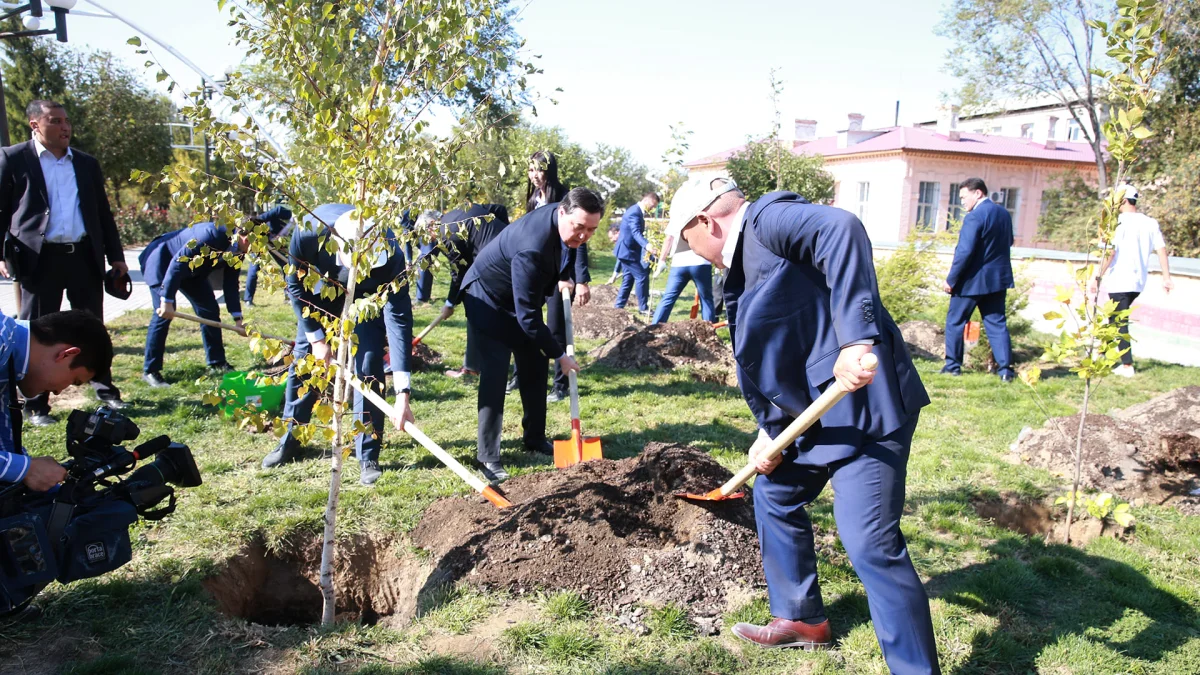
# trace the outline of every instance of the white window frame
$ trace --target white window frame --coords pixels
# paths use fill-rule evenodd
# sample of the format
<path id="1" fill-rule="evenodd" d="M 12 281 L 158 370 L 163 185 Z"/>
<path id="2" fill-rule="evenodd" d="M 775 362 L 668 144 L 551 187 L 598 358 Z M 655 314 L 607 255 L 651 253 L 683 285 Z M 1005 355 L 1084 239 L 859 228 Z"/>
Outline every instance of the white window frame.
<path id="1" fill-rule="evenodd" d="M 918 188 L 916 216 L 914 220 L 914 225 L 917 231 L 934 233 L 938 226 L 941 183 L 936 181 L 919 181 Z"/>

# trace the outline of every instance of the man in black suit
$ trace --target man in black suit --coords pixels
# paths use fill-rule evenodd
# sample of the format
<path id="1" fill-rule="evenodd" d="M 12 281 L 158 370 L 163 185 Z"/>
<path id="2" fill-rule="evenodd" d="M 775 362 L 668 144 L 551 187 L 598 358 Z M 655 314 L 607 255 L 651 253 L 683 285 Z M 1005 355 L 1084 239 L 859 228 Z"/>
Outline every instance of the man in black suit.
<path id="1" fill-rule="evenodd" d="M 71 306 L 103 318 L 105 259 L 115 275 L 129 274 L 115 222 L 106 195 L 101 168 L 94 157 L 69 147 L 73 128 L 61 103 L 36 99 L 26 108 L 33 139 L 0 150 L 0 222 L 6 227 L 2 273 L 21 285 L 21 319 L 29 320 L 60 310 L 64 292 Z M 30 422 L 40 426 L 52 424 L 48 393 L 27 400 Z M 107 375 L 92 382 L 99 398 L 111 407 L 122 408 L 119 391 Z"/>
<path id="2" fill-rule="evenodd" d="M 596 231 L 604 206 L 598 194 L 585 188 L 572 189 L 561 202 L 540 207 L 510 225 L 479 253 L 463 280 L 463 300 L 468 320 L 474 327 L 481 357 L 478 399 L 478 457 L 486 477 L 495 484 L 508 477 L 500 461 L 500 442 L 508 362 L 512 355 L 521 374 L 519 388 L 523 406 L 524 447 L 528 451 L 553 454 L 545 433 L 547 359 L 556 359 L 564 372 L 579 371 L 579 366 L 565 351 L 542 319 L 542 307 L 556 287 L 569 294 L 572 289 L 569 251 L 586 243 Z"/>

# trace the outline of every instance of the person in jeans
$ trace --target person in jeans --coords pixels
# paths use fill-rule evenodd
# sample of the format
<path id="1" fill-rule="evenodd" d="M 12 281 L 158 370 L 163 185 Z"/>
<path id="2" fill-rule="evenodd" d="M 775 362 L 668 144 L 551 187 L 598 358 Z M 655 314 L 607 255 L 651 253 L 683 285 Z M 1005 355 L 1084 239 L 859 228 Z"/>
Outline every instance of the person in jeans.
<path id="1" fill-rule="evenodd" d="M 1124 195 L 1120 210 L 1118 225 L 1113 236 L 1113 251 L 1099 264 L 1100 276 L 1090 284 L 1089 290 L 1094 293 L 1096 289 L 1096 283 L 1103 279 L 1103 287 L 1108 296 L 1117 303 L 1117 311 L 1128 310 L 1147 285 L 1149 257 L 1154 253 L 1158 255 L 1162 277 L 1162 287 L 1168 294 L 1174 287 L 1169 271 L 1168 254 L 1158 221 L 1139 212 L 1137 205 L 1139 194 L 1133 186 L 1124 185 L 1117 188 Z M 1122 365 L 1114 369 L 1114 374 L 1127 378 L 1135 375 L 1129 341 L 1129 321 L 1121 321 L 1119 328 L 1121 336 L 1120 343 Z"/>
<path id="2" fill-rule="evenodd" d="M 674 305 L 689 281 L 694 283 L 700 299 L 701 315 L 704 320 L 710 322 L 715 321 L 715 314 L 712 283 L 713 278 L 712 265 L 691 250 L 679 251 L 671 256 L 671 268 L 666 287 L 653 319 L 654 324 L 666 323 L 669 319 Z M 671 241 L 663 248 L 669 251 Z"/>

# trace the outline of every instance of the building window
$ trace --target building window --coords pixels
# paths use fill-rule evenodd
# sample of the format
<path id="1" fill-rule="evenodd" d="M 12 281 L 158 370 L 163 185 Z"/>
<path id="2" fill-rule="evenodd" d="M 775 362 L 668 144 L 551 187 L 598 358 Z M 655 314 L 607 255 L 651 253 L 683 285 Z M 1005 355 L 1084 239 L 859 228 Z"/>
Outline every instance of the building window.
<path id="1" fill-rule="evenodd" d="M 1017 222 L 1019 206 L 1019 188 L 1002 188 L 992 193 L 991 197 L 992 201 L 1004 207 L 1008 212 L 1015 228 Z"/>
<path id="2" fill-rule="evenodd" d="M 1003 128 L 1000 126 L 996 126 L 992 127 L 991 132 L 994 135 L 1002 135 Z"/>
<path id="3" fill-rule="evenodd" d="M 1021 125 L 1021 138 L 1026 139 L 1032 139 L 1034 136 L 1034 126 L 1032 123 Z"/>
<path id="4" fill-rule="evenodd" d="M 1047 139 L 1056 139 L 1056 130 L 1058 119 L 1055 117 L 1051 117 L 1048 121 L 1048 126 Z"/>
<path id="5" fill-rule="evenodd" d="M 1067 131 L 1067 140 L 1073 142 L 1078 142 L 1082 140 L 1083 135 L 1081 126 L 1076 120 L 1072 119 L 1068 120 Z"/>
<path id="6" fill-rule="evenodd" d="M 867 217 L 870 183 L 868 182 L 858 182 L 858 210 L 857 214 L 860 220 L 865 223 Z"/>
<path id="7" fill-rule="evenodd" d="M 946 232 L 952 232 L 958 229 L 965 214 L 964 213 L 960 194 L 961 184 L 957 183 L 951 183 L 949 187 L 949 205 Z"/>
<path id="8" fill-rule="evenodd" d="M 940 197 L 940 182 L 927 182 L 921 181 L 919 185 L 919 190 L 915 224 L 917 231 L 926 232 L 933 232 L 937 224 L 937 216 Z"/>

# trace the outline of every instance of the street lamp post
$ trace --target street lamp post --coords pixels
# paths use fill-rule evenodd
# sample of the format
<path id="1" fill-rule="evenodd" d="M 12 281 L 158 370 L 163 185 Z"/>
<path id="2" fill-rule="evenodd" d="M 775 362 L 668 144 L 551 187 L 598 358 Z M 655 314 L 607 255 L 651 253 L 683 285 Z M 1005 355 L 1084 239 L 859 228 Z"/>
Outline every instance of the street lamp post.
<path id="1" fill-rule="evenodd" d="M 54 34 L 59 42 L 67 42 L 67 27 L 66 16 L 78 0 L 44 0 L 53 12 L 55 19 L 54 28 L 41 29 L 41 21 L 43 14 L 42 0 L 31 0 L 26 4 L 13 8 L 7 13 L 0 16 L 1 21 L 29 12 L 22 20 L 22 25 L 27 30 L 12 32 L 0 32 L 0 39 L 12 39 L 22 37 L 29 37 Z M 7 114 L 2 77 L 0 77 L 0 145 L 6 146 L 10 145 Z"/>

